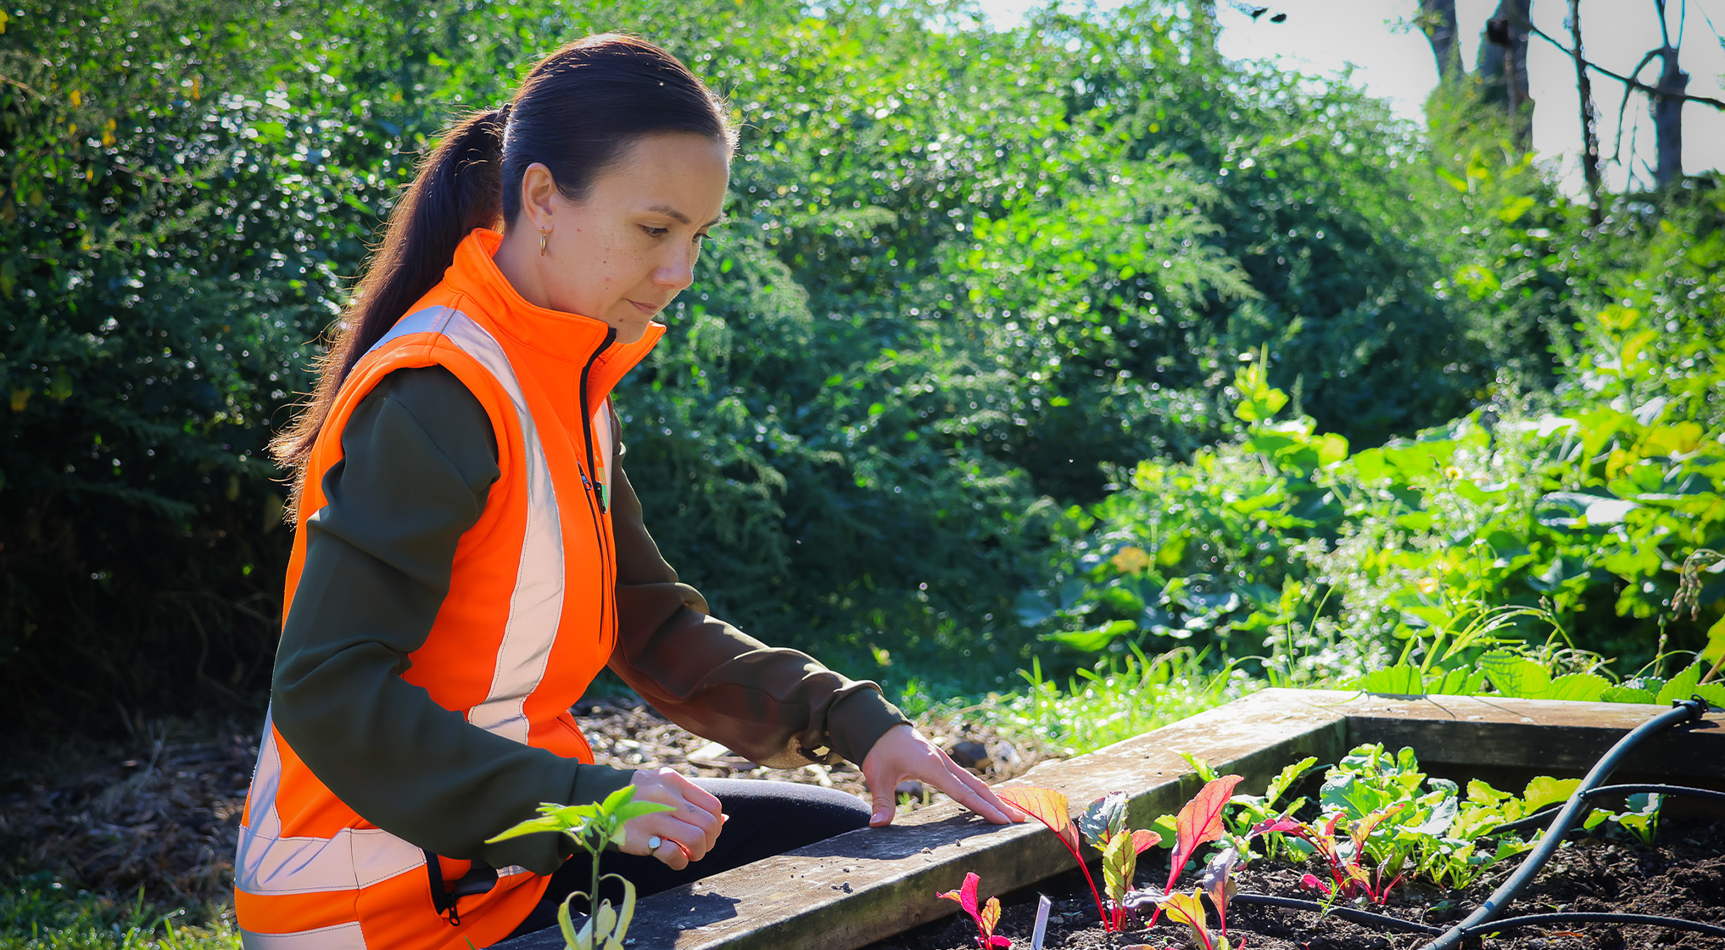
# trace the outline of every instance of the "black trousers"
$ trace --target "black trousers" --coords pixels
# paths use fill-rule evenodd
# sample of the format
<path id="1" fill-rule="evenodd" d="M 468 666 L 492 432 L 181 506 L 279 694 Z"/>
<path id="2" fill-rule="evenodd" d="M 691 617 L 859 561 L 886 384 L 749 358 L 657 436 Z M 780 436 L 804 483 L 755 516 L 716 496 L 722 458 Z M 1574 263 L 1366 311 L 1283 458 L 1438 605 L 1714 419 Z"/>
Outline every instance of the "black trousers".
<path id="1" fill-rule="evenodd" d="M 637 895 L 643 897 L 866 826 L 872 813 L 869 806 L 853 795 L 817 786 L 749 779 L 694 779 L 695 784 L 719 798 L 729 818 L 710 853 L 681 871 L 674 870 L 656 858 L 609 851 L 601 857 L 601 874 L 620 874 L 636 885 Z M 510 937 L 556 926 L 556 911 L 570 893 L 589 890 L 592 863 L 580 852 L 555 873 L 542 900 Z M 621 901 L 623 891 L 612 881 L 607 881 L 600 894 L 615 905 Z M 570 909 L 579 917 L 585 906 L 579 902 Z"/>

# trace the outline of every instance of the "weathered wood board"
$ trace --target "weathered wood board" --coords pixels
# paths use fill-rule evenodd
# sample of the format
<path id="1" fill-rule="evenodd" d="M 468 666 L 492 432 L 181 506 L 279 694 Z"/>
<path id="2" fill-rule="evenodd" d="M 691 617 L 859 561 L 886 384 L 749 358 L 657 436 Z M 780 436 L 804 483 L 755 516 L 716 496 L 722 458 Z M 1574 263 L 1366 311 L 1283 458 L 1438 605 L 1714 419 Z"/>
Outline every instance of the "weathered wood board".
<path id="1" fill-rule="evenodd" d="M 1494 699 L 1483 697 L 1390 697 L 1348 692 L 1270 689 L 1076 759 L 1041 765 L 1011 784 L 1033 784 L 1064 791 L 1077 809 L 1111 790 L 1131 792 L 1131 816 L 1140 825 L 1178 808 L 1200 785 L 1179 753 L 1199 755 L 1220 771 L 1245 775 L 1242 791 L 1259 791 L 1282 766 L 1307 754 L 1331 763 L 1359 742 L 1381 742 L 1392 749 L 1411 744 L 1425 765 L 1584 770 L 1624 733 L 1662 711 L 1664 707 Z M 947 802 L 910 815 L 886 830 L 865 829 L 640 900 L 631 933 L 633 946 L 682 950 L 787 950 L 810 947 L 851 950 L 953 912 L 957 906 L 934 895 L 958 887 L 967 871 L 980 874 L 986 893 L 1002 893 L 1033 884 L 1073 866 L 1068 853 L 1039 824 L 993 827 Z M 1725 777 L 1725 730 L 1717 714 L 1698 727 L 1653 742 L 1625 768 L 1676 778 Z M 554 950 L 563 944 L 553 929 L 498 945 L 499 950 Z"/>

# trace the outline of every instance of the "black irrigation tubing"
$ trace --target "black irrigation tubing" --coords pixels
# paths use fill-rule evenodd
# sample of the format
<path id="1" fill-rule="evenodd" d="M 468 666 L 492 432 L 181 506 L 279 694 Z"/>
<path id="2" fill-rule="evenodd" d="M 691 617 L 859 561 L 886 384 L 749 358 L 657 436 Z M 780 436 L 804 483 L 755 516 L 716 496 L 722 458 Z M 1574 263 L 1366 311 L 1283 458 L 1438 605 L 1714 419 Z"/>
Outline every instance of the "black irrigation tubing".
<path id="1" fill-rule="evenodd" d="M 1637 727 L 1621 739 L 1599 759 L 1561 809 L 1543 837 L 1533 848 L 1519 868 L 1465 919 L 1426 944 L 1420 950 L 1455 950 L 1470 933 L 1477 933 L 1494 918 L 1532 881 L 1562 843 L 1568 828 L 1577 822 L 1586 804 L 1588 790 L 1601 787 L 1623 758 L 1646 738 L 1681 724 L 1701 720 L 1708 708 L 1707 701 L 1694 697 L 1673 703 L 1674 708 Z"/>
<path id="2" fill-rule="evenodd" d="M 1319 902 L 1261 894 L 1241 892 L 1231 897 L 1231 903 L 1238 904 L 1259 905 L 1312 912 L 1335 917 L 1353 922 L 1408 932 L 1436 935 L 1442 932 L 1441 928 L 1424 923 L 1332 904 L 1327 906 Z"/>
<path id="3" fill-rule="evenodd" d="M 1530 926 L 1566 923 L 1616 923 L 1655 926 L 1725 937 L 1725 927 L 1695 921 L 1652 915 L 1606 912 L 1558 912 L 1527 915 L 1490 921 L 1466 930 L 1465 936 L 1478 936 Z"/>
<path id="4" fill-rule="evenodd" d="M 1588 790 L 1583 797 L 1588 800 L 1620 794 L 1625 795 L 1648 793 L 1694 797 L 1725 801 L 1725 792 L 1691 787 L 1656 784 L 1626 784 L 1603 786 Z M 1491 837 L 1514 831 L 1518 831 L 1541 826 L 1561 807 L 1555 805 L 1519 819 L 1496 826 L 1481 837 Z"/>

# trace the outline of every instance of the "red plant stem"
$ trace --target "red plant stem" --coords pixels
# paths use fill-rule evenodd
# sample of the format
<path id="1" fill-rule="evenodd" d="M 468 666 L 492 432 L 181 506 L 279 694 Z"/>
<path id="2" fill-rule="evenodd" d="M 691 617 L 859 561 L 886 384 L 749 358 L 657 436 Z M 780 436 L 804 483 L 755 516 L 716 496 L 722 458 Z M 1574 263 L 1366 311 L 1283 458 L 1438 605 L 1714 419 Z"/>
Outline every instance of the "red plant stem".
<path id="1" fill-rule="evenodd" d="M 1086 864 L 1078 850 L 1068 844 L 1067 849 L 1072 855 L 1083 873 L 1091 890 L 1097 906 L 1100 918 L 1106 933 L 1120 928 L 1111 924 L 1110 917 L 1105 907 Z M 1063 844 L 1067 844 L 1065 836 L 1060 836 Z"/>

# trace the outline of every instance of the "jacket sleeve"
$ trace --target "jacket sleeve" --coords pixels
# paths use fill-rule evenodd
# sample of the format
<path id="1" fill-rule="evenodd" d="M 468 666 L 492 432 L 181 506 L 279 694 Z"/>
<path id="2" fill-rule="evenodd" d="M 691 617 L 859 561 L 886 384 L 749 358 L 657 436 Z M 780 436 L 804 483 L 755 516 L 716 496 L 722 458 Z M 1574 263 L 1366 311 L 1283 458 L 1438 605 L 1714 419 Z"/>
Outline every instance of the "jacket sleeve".
<path id="1" fill-rule="evenodd" d="M 427 850 L 449 857 L 551 873 L 570 852 L 562 836 L 543 833 L 486 846 L 483 840 L 534 814 L 540 802 L 581 803 L 598 800 L 631 781 L 631 772 L 571 760 L 488 733 L 436 703 L 425 690 L 402 679 L 412 653 L 424 644 L 449 588 L 456 544 L 482 513 L 492 483 L 499 477 L 494 434 L 483 407 L 450 372 L 435 367 L 394 371 L 361 401 L 342 432 L 343 460 L 328 471 L 322 484 L 328 504 L 306 520 L 307 546 L 302 576 L 286 618 L 272 686 L 272 717 L 279 732 L 320 781 L 365 820 Z"/>
<path id="2" fill-rule="evenodd" d="M 657 710 L 693 733 L 719 742 L 756 763 L 783 768 L 848 759 L 859 764 L 882 734 L 908 719 L 884 698 L 876 682 L 852 680 L 830 670 L 802 652 L 768 646 L 709 614 L 702 594 L 679 581 L 644 526 L 641 506 L 622 467 L 623 446 L 615 442 L 612 518 L 617 557 L 619 639 L 608 666 Z M 613 414 L 611 431 L 619 432 L 619 422 Z"/>

